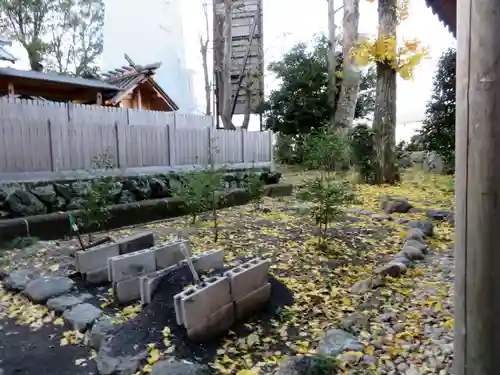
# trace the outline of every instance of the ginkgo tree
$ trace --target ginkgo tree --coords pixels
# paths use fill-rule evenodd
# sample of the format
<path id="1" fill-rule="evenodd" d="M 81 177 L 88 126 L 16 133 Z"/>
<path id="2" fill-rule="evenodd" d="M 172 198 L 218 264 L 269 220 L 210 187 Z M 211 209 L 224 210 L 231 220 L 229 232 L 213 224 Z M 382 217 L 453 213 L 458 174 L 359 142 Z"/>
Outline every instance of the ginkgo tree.
<path id="1" fill-rule="evenodd" d="M 415 68 L 427 54 L 426 48 L 417 40 L 407 40 L 402 45 L 398 45 L 397 32 L 397 26 L 409 16 L 409 0 L 378 0 L 379 33 L 377 39 L 361 38 L 351 52 L 358 66 L 365 66 L 376 63 L 377 71 L 377 83 L 373 127 L 375 142 L 376 161 L 374 182 L 379 184 L 385 183 L 393 184 L 397 182 L 396 151 L 396 140 L 395 136 L 396 122 L 396 75 L 398 74 L 404 79 L 411 79 Z"/>

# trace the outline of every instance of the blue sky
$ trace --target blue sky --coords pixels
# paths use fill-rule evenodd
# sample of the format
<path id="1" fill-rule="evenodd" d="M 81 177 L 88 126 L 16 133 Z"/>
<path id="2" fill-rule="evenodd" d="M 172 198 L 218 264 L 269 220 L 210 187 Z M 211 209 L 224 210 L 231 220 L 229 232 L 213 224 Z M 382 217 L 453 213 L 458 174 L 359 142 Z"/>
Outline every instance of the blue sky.
<path id="1" fill-rule="evenodd" d="M 420 39 L 428 48 L 430 53 L 428 58 L 422 62 L 416 70 L 414 78 L 410 81 L 398 80 L 398 118 L 397 139 L 408 139 L 419 124 L 405 125 L 422 119 L 432 85 L 432 79 L 438 58 L 444 49 L 455 45 L 454 39 L 426 6 L 424 0 L 410 0 L 410 16 L 398 29 L 399 39 Z M 314 36 L 327 31 L 327 0 L 264 0 L 264 45 L 266 66 L 269 62 L 277 59 L 297 42 L 313 40 Z M 195 93 L 200 111 L 203 107 L 204 93 L 203 75 L 200 62 L 201 58 L 199 50 L 199 35 L 204 32 L 204 22 L 202 6 L 202 0 L 181 0 L 187 64 L 195 72 L 194 81 Z M 364 0 L 360 0 L 360 33 L 367 35 L 376 35 L 378 22 L 377 17 L 377 5 Z M 22 70 L 28 68 L 26 52 L 19 46 L 13 46 L 12 51 L 22 60 L 15 65 Z M 265 86 L 267 93 L 277 85 L 275 78 L 266 73 Z M 139 32 L 137 40 L 128 40 L 129 43 L 145 43 Z M 342 10 L 338 14 L 337 26 L 341 27 L 342 19 Z M 252 120 L 251 128 L 258 128 L 258 121 Z M 155 41 L 150 41 L 152 49 Z M 338 1 L 339 7 L 343 1 Z"/>

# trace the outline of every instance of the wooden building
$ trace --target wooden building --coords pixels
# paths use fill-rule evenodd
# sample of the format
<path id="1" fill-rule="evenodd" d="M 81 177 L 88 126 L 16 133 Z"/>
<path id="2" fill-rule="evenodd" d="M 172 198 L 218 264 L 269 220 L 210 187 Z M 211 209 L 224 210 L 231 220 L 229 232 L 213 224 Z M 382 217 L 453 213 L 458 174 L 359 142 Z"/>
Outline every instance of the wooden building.
<path id="1" fill-rule="evenodd" d="M 452 34 L 456 37 L 456 30 L 457 4 L 456 0 L 426 0 L 427 5 L 432 9 L 433 13 L 437 15 L 439 19 L 443 22 Z"/>
<path id="2" fill-rule="evenodd" d="M 83 104 L 109 106 L 124 108 L 163 111 L 173 111 L 178 110 L 178 106 L 158 84 L 154 79 L 154 74 L 161 64 L 157 63 L 144 66 L 136 65 L 129 59 L 130 65 L 105 73 L 101 76 L 90 72 L 84 77 L 79 77 L 47 72 L 27 71 L 10 68 L 0 68 L 0 96 L 38 100 L 45 100 L 59 102 L 71 102 L 77 104 Z"/>

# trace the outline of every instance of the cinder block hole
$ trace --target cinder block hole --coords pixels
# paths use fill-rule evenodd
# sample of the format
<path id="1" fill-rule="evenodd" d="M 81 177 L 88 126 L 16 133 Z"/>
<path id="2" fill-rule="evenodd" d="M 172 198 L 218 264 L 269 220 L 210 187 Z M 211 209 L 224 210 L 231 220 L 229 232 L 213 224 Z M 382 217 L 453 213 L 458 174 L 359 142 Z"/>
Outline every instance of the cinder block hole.
<path id="1" fill-rule="evenodd" d="M 185 295 L 183 296 L 189 296 L 195 293 L 195 289 L 190 289 L 186 290 L 183 294 Z"/>
<path id="2" fill-rule="evenodd" d="M 210 284 L 215 282 L 218 281 L 218 277 L 213 277 L 206 279 L 205 282 L 206 283 Z"/>
<path id="3" fill-rule="evenodd" d="M 237 267 L 232 270 L 228 272 L 230 272 L 235 274 L 241 272 L 242 270 L 242 268 L 238 267 Z"/>
<path id="4" fill-rule="evenodd" d="M 251 264 L 243 264 L 241 267 L 245 269 L 247 269 L 251 267 L 253 265 Z"/>

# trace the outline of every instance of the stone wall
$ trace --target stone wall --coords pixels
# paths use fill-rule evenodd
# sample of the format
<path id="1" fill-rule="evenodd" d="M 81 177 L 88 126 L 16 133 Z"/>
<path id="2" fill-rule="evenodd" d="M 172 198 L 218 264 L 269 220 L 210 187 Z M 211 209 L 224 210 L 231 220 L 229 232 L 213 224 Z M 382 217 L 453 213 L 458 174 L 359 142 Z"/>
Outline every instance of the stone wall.
<path id="1" fill-rule="evenodd" d="M 0 186 L 0 220 L 14 218 L 77 210 L 83 207 L 86 198 L 91 191 L 93 184 L 93 180 L 78 180 L 76 181 L 52 181 L 32 183 L 6 184 Z M 173 197 L 173 191 L 182 187 L 182 175 L 172 173 L 147 176 L 125 177 L 113 178 L 110 192 L 111 204 L 123 204 L 153 199 Z M 243 187 L 245 179 L 248 173 L 244 171 L 227 173 L 224 175 L 225 189 Z M 265 185 L 278 183 L 281 176 L 278 172 L 258 171 Z"/>

